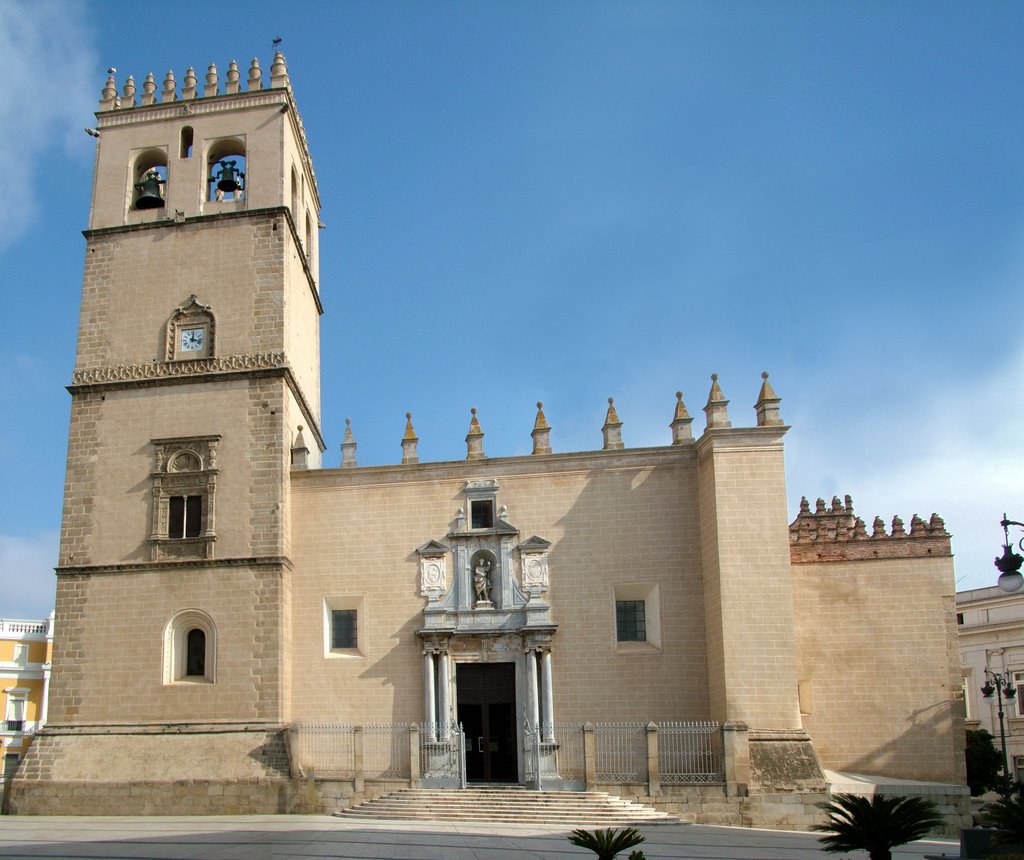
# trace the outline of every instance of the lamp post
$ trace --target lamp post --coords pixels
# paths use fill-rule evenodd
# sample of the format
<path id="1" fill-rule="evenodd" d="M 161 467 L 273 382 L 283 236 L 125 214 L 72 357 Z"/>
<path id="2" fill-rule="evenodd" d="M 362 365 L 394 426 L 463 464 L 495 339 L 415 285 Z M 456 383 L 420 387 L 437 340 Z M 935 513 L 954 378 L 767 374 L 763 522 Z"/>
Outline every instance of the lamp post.
<path id="1" fill-rule="evenodd" d="M 995 559 L 994 564 L 1000 572 L 998 583 L 999 588 L 1008 593 L 1017 592 L 1024 584 L 1024 578 L 1020 571 L 1024 558 L 1013 550 L 1007 528 L 1012 525 L 1024 528 L 1024 523 L 1009 520 L 1004 512 L 1004 516 L 1000 523 L 1004 531 L 1003 555 Z M 1024 538 L 1018 544 L 1024 551 Z"/>
<path id="2" fill-rule="evenodd" d="M 998 706 L 998 715 L 1002 753 L 1003 783 L 1002 795 L 1009 797 L 1011 793 L 1011 782 L 1008 767 L 1005 726 L 1004 700 L 1012 702 L 1016 696 L 1017 690 L 1012 684 L 1012 676 L 1008 671 L 996 672 L 985 668 L 986 682 L 980 689 L 985 699 L 990 699 L 997 694 Z"/>

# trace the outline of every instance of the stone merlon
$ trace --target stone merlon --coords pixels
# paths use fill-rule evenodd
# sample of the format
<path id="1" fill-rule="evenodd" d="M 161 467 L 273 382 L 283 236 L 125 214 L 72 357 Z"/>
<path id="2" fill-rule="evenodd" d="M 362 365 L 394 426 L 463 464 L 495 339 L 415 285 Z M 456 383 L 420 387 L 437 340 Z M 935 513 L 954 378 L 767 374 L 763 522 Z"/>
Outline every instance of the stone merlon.
<path id="1" fill-rule="evenodd" d="M 842 502 L 838 497 L 833 497 L 830 507 L 819 497 L 813 513 L 806 497 L 801 499 L 800 511 L 789 527 L 791 562 L 796 563 L 847 560 L 863 560 L 951 556 L 950 534 L 946 530 L 944 520 L 934 512 L 927 522 L 917 515 L 912 516 L 910 532 L 906 531 L 903 520 L 897 516 L 892 519 L 891 533 L 886 532 L 884 521 L 879 517 L 874 518 L 872 532 L 868 534 L 864 521 L 854 515 L 852 498 L 847 494 Z"/>

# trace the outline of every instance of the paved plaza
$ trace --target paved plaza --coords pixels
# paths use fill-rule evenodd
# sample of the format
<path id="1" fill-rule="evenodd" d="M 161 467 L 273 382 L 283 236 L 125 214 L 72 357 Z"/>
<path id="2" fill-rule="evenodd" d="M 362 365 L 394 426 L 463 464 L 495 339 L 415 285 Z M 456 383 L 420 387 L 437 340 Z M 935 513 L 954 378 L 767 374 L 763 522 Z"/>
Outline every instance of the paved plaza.
<path id="1" fill-rule="evenodd" d="M 323 816 L 220 816 L 208 817 L 0 817 L 0 858 L 117 858 L 125 860 L 309 860 L 316 858 L 372 858 L 376 860 L 582 860 L 596 856 L 567 842 L 565 828 L 535 826 L 356 821 Z M 648 860 L 683 857 L 698 860 L 819 860 L 832 856 L 821 852 L 814 834 L 679 824 L 640 827 L 648 840 L 642 846 Z M 895 860 L 919 860 L 926 854 L 945 853 L 957 857 L 960 847 L 949 842 L 922 842 L 894 851 Z M 849 860 L 860 860 L 867 855 L 857 851 Z"/>

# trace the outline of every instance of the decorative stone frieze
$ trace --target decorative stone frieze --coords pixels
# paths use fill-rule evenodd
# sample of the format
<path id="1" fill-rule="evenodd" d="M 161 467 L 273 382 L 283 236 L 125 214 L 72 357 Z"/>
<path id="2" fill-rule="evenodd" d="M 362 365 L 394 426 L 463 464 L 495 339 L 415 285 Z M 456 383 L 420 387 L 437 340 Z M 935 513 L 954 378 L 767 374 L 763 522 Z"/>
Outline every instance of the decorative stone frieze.
<path id="1" fill-rule="evenodd" d="M 188 362 L 174 361 L 130 364 L 75 370 L 72 375 L 72 384 L 77 385 L 198 375 L 241 370 L 274 368 L 286 366 L 284 351 L 242 354 L 193 360 Z"/>
<path id="2" fill-rule="evenodd" d="M 891 534 L 886 533 L 884 521 L 879 517 L 874 517 L 872 533 L 868 534 L 863 519 L 854 515 L 852 497 L 847 494 L 842 502 L 836 495 L 828 506 L 822 498 L 817 499 L 813 514 L 806 496 L 801 499 L 800 512 L 790 525 L 790 555 L 793 563 L 805 563 L 821 561 L 884 559 L 951 556 L 950 534 L 946 530 L 943 518 L 934 513 L 927 522 L 917 515 L 912 517 L 910 534 L 906 532 L 903 520 L 897 516 L 892 519 Z"/>

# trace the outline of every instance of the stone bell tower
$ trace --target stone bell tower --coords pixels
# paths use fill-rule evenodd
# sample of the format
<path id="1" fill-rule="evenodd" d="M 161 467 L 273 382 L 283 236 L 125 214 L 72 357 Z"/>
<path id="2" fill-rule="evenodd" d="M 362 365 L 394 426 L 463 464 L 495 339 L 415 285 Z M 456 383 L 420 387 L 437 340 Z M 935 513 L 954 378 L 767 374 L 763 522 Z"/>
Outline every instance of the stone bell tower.
<path id="1" fill-rule="evenodd" d="M 287 774 L 279 727 L 288 719 L 290 624 L 290 482 L 293 448 L 314 449 L 302 465 L 318 465 L 321 450 L 319 379 L 318 190 L 305 135 L 282 54 L 276 53 L 267 80 L 255 58 L 245 77 L 233 60 L 222 77 L 211 64 L 202 83 L 189 67 L 179 87 L 170 71 L 160 88 L 150 73 L 139 90 L 130 76 L 119 93 L 111 74 L 96 113 L 97 155 L 88 227 L 77 354 L 70 387 L 72 406 L 59 564 L 50 722 L 24 761 L 10 804 L 16 811 L 41 812 L 70 785 L 96 785 L 97 805 L 116 786 L 140 784 L 136 813 L 160 807 L 162 782 L 200 779 L 262 784 Z M 249 799 L 223 811 L 277 811 L 270 791 L 253 790 Z M 90 812 L 88 791 L 72 810 Z"/>

